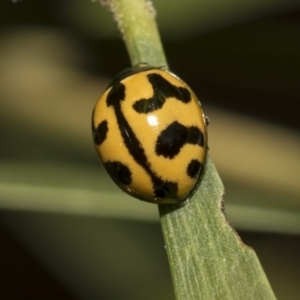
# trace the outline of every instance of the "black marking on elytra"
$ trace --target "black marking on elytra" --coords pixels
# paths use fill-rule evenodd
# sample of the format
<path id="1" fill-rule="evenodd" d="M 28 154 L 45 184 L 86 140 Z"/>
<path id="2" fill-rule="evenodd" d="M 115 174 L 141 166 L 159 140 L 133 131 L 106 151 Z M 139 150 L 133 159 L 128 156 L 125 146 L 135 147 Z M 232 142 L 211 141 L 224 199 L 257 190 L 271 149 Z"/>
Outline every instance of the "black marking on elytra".
<path id="1" fill-rule="evenodd" d="M 178 184 L 173 182 L 165 181 L 161 181 L 161 183 L 155 185 L 154 192 L 155 197 L 162 198 L 171 198 L 173 194 L 174 195 L 177 195 L 178 189 Z"/>
<path id="2" fill-rule="evenodd" d="M 110 106 L 119 106 L 120 106 L 120 102 L 124 100 L 126 96 L 125 91 L 125 86 L 121 82 L 117 82 L 116 84 L 112 86 L 106 100 L 108 108 Z"/>
<path id="3" fill-rule="evenodd" d="M 106 120 L 103 120 L 95 129 L 94 124 L 92 129 L 93 135 L 94 143 L 98 146 L 102 144 L 105 139 L 106 139 L 108 131 L 108 124 Z"/>
<path id="4" fill-rule="evenodd" d="M 133 131 L 124 115 L 121 108 L 121 102 L 125 99 L 126 95 L 125 90 L 125 86 L 120 82 L 116 82 L 109 92 L 106 101 L 108 106 L 113 106 L 115 113 L 116 118 L 121 135 L 124 143 L 128 151 L 135 161 L 137 163 L 145 170 L 150 177 L 152 182 L 154 191 L 158 190 L 163 192 L 159 193 L 162 195 L 169 198 L 177 199 L 177 183 L 165 181 L 156 175 L 151 169 L 150 164 L 148 160 L 144 150 L 140 142 Z M 155 197 L 156 192 L 152 195 Z"/>
<path id="5" fill-rule="evenodd" d="M 195 126 L 192 126 L 188 128 L 188 132 L 187 143 L 194 144 L 196 144 L 203 147 L 204 145 L 204 136 L 202 132 L 199 128 Z"/>
<path id="6" fill-rule="evenodd" d="M 137 138 L 134 132 L 130 126 L 127 120 L 124 116 L 122 111 L 120 102 L 125 99 L 125 86 L 119 82 L 113 86 L 108 94 L 107 99 L 107 106 L 113 105 L 119 129 L 125 145 L 131 155 L 139 165 L 141 165 L 145 170 L 149 169 L 149 164 L 146 157 L 145 152 L 141 144 Z"/>
<path id="7" fill-rule="evenodd" d="M 161 155 L 167 158 L 171 159 L 180 152 L 181 147 L 187 142 L 188 130 L 186 127 L 176 121 L 175 121 L 165 129 L 161 132 L 157 139 L 156 145 L 156 149 L 155 150 L 157 155 Z"/>
<path id="8" fill-rule="evenodd" d="M 161 155 L 166 158 L 172 159 L 179 154 L 181 148 L 186 144 L 196 144 L 200 146 L 204 146 L 204 139 L 203 134 L 198 127 L 193 126 L 187 127 L 183 125 L 176 121 L 175 121 L 163 130 L 158 137 L 156 142 L 156 146 L 155 150 L 157 155 Z"/>
<path id="9" fill-rule="evenodd" d="M 152 73 L 147 75 L 149 81 L 152 86 L 154 95 L 151 98 L 138 100 L 133 104 L 133 108 L 136 112 L 145 114 L 162 108 L 167 98 L 172 97 L 184 103 L 187 103 L 191 101 L 191 95 L 188 89 L 183 87 L 178 87 L 172 84 L 162 76 L 156 73 Z"/>
<path id="10" fill-rule="evenodd" d="M 192 159 L 188 165 L 187 170 L 187 172 L 188 176 L 192 178 L 192 179 L 197 178 L 201 170 L 202 166 L 201 162 L 199 160 L 193 159 L 193 161 Z"/>
<path id="11" fill-rule="evenodd" d="M 132 174 L 130 170 L 127 166 L 120 162 L 116 161 L 110 162 L 112 161 L 109 161 L 105 163 L 104 162 L 104 166 L 110 175 L 113 179 L 113 180 L 119 184 L 130 185 L 132 182 Z"/>

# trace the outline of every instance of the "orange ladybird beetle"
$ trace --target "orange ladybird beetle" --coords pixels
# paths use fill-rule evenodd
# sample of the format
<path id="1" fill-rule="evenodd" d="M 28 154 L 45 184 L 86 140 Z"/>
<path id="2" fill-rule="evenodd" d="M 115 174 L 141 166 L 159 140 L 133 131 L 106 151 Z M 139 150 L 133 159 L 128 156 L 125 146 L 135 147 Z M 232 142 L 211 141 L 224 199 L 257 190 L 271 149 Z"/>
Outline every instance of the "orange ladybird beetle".
<path id="1" fill-rule="evenodd" d="M 157 204 L 184 203 L 194 188 L 204 164 L 207 148 L 206 118 L 203 112 L 199 101 L 191 89 L 180 79 L 175 75 L 161 68 L 143 64 L 124 71 L 108 87 L 95 106 L 92 117 L 92 130 L 95 147 L 100 158 L 107 172 L 118 186 L 127 193 L 141 200 Z"/>

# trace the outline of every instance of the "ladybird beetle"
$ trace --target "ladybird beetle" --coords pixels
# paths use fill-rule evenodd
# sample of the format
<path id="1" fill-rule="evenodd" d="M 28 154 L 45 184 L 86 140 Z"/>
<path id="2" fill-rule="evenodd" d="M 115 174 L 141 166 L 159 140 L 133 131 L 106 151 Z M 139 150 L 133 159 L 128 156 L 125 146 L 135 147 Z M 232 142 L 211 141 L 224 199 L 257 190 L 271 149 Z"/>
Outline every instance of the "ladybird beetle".
<path id="1" fill-rule="evenodd" d="M 118 186 L 127 193 L 141 200 L 158 204 L 181 203 L 185 202 L 188 196 L 193 189 L 198 179 L 205 160 L 207 147 L 206 118 L 201 108 L 200 103 L 190 88 L 180 79 L 175 75 L 161 68 L 147 65 L 142 65 L 126 70 L 117 77 L 100 98 L 94 108 L 92 119 L 92 132 L 96 150 L 107 172 Z"/>

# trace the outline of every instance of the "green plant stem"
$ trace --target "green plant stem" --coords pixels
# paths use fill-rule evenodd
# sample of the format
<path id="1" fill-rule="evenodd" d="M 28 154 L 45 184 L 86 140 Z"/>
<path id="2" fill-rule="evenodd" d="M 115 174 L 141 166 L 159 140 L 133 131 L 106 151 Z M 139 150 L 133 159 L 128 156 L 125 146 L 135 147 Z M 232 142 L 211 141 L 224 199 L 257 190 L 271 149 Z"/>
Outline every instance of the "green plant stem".
<path id="1" fill-rule="evenodd" d="M 186 205 L 182 206 L 174 205 L 163 205 L 159 206 L 162 227 L 173 280 L 176 298 L 182 300 L 201 299 L 208 300 L 219 299 L 226 300 L 259 299 L 263 300 L 276 299 L 254 251 L 242 243 L 235 231 L 231 228 L 226 219 L 222 208 L 223 202 L 224 188 L 217 172 L 209 156 L 207 157 L 203 172 L 197 187 Z M 107 2 L 111 9 L 117 22 L 128 50 L 132 65 L 144 62 L 156 66 L 167 66 L 154 17 L 153 8 L 147 0 L 112 0 Z"/>
<path id="2" fill-rule="evenodd" d="M 133 1 L 115 0 L 108 1 L 105 1 L 113 13 L 127 48 L 132 66 L 134 66 L 140 63 L 147 63 L 154 66 L 167 66 L 167 62 L 164 53 L 158 30 L 156 25 L 155 18 L 156 13 L 151 1 L 131 0 Z M 151 47 L 149 47 L 149 41 L 151 41 Z"/>

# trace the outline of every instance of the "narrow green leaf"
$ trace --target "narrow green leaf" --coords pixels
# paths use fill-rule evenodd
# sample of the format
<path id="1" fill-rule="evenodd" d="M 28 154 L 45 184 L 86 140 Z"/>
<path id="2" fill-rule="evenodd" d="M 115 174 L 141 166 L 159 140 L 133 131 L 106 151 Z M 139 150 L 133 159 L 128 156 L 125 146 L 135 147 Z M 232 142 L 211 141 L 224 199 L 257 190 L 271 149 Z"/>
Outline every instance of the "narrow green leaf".
<path id="1" fill-rule="evenodd" d="M 177 299 L 234 299 L 238 300 L 245 299 L 275 299 L 274 295 L 262 268 L 253 250 L 242 242 L 235 231 L 229 225 L 223 212 L 223 199 L 224 189 L 221 181 L 209 157 L 207 157 L 204 173 L 195 191 L 188 203 L 183 207 L 161 206 L 160 211 L 163 230 Z"/>
<path id="2" fill-rule="evenodd" d="M 232 300 L 251 299 L 275 299 L 274 294 L 255 254 L 253 250 L 243 244 L 235 232 L 228 224 L 223 211 L 223 202 L 224 188 L 216 170 L 209 157 L 207 157 L 203 174 L 195 191 L 187 204 L 183 206 L 171 205 L 159 206 L 162 227 L 172 274 L 176 297 L 181 300 L 192 299 L 228 299 Z M 128 0 L 112 0 L 107 2 L 110 6 L 126 44 L 133 65 L 143 62 L 158 66 L 166 64 L 154 18 L 154 9 L 149 1 L 139 0 L 134 1 Z"/>

